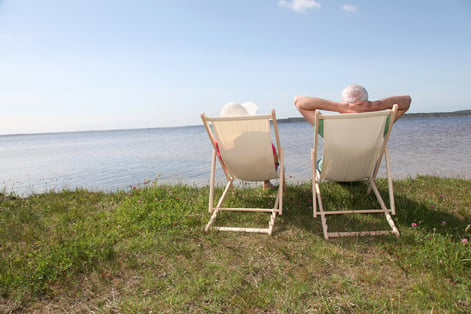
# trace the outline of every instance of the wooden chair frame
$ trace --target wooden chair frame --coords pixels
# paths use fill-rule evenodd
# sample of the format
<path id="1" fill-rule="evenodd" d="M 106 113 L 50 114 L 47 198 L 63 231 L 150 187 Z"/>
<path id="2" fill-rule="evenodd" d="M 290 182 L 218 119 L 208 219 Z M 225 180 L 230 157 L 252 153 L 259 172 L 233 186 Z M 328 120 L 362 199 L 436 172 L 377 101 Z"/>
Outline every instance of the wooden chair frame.
<path id="1" fill-rule="evenodd" d="M 320 213 L 323 230 L 326 241 L 331 237 L 375 235 L 394 234 L 399 237 L 399 232 L 391 216 L 396 214 L 389 153 L 387 144 L 397 112 L 397 105 L 393 105 L 393 109 L 376 112 L 351 114 L 325 115 L 318 111 L 315 113 L 314 136 L 314 147 L 311 152 L 312 170 L 313 215 L 316 218 Z M 325 125 L 331 119 L 343 119 L 347 122 L 348 119 L 359 119 L 367 117 L 379 117 L 379 121 L 382 117 L 385 128 L 382 138 L 381 149 L 376 159 L 372 161 L 374 163 L 373 170 L 357 177 L 353 180 L 349 177 L 346 181 L 353 181 L 366 180 L 369 185 L 367 195 L 373 191 L 381 208 L 377 209 L 345 210 L 335 210 L 325 211 L 322 201 L 320 184 L 324 181 L 340 181 L 329 178 L 329 169 L 319 171 L 317 167 L 319 140 L 319 129 L 320 121 L 323 120 Z M 327 215 L 350 214 L 355 214 L 377 213 L 382 213 L 385 217 L 391 229 L 391 230 L 353 232 L 329 232 L 326 217 Z M 389 209 L 386 205 L 375 183 L 375 181 L 383 156 L 385 160 L 388 184 L 389 200 Z M 350 141 L 362 140 L 355 137 L 355 130 L 351 130 L 350 134 L 336 134 L 333 136 L 346 136 L 351 138 L 345 140 Z"/>
<path id="2" fill-rule="evenodd" d="M 222 231 L 247 232 L 266 233 L 271 235 L 273 231 L 276 215 L 282 215 L 283 203 L 283 193 L 285 181 L 284 176 L 284 158 L 282 146 L 281 148 L 275 110 L 272 110 L 271 114 L 230 117 L 209 117 L 202 113 L 201 117 L 210 140 L 213 147 L 210 180 L 209 205 L 209 212 L 212 214 L 205 228 L 206 233 L 211 229 Z M 244 166 L 244 158 L 240 158 L 232 161 L 224 160 L 224 152 L 218 153 L 218 149 L 222 148 L 220 144 L 218 147 L 218 140 L 221 141 L 217 136 L 218 122 L 225 122 L 232 123 L 247 122 L 249 126 L 252 123 L 267 123 L 267 133 L 265 135 L 271 143 L 271 127 L 273 127 L 276 143 L 276 149 L 278 156 L 279 167 L 278 165 L 279 175 L 275 169 L 274 162 L 269 166 L 273 168 L 266 177 L 238 174 L 233 170 Z M 234 187 L 234 181 L 238 179 L 244 181 L 252 181 L 257 182 L 276 178 L 280 179 L 273 208 L 240 208 L 224 207 L 223 204 L 229 191 Z M 253 228 L 222 226 L 214 226 L 218 213 L 222 211 L 266 212 L 271 213 L 267 228 Z M 215 195 L 215 176 L 217 163 L 219 163 L 224 173 L 227 183 L 223 192 L 216 205 L 214 207 Z M 270 148 L 270 153 L 273 160 L 273 153 Z M 254 151 L 245 153 L 252 155 Z M 268 154 L 265 149 L 264 154 Z"/>

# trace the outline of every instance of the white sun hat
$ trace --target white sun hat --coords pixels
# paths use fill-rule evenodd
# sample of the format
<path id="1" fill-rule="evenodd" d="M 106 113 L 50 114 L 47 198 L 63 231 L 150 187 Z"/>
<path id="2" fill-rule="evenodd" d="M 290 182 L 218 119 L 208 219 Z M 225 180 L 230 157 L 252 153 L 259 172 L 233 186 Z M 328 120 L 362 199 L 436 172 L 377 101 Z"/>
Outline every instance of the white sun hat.
<path id="1" fill-rule="evenodd" d="M 255 114 L 258 108 L 256 104 L 252 102 L 246 102 L 242 104 L 239 104 L 234 102 L 230 102 L 226 104 L 222 108 L 221 112 L 221 116 L 226 117 L 234 116 L 253 115 Z"/>
<path id="2" fill-rule="evenodd" d="M 257 111 L 258 107 L 254 102 L 245 102 L 240 105 L 242 106 L 246 109 L 249 115 L 255 115 Z"/>
<path id="3" fill-rule="evenodd" d="M 224 117 L 239 116 L 248 115 L 248 113 L 246 109 L 240 104 L 233 102 L 231 102 L 224 105 L 221 111 L 221 116 Z"/>

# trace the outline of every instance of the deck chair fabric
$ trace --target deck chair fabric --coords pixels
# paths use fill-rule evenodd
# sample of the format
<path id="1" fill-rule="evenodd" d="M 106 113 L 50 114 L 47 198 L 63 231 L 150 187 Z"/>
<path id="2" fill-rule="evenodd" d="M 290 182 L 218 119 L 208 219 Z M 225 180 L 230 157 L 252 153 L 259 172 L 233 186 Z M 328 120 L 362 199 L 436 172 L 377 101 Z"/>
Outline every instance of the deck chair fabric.
<path id="1" fill-rule="evenodd" d="M 213 214 L 205 228 L 206 232 L 212 227 L 220 211 L 240 211 L 267 212 L 272 213 L 267 228 L 214 227 L 212 229 L 224 231 L 254 232 L 271 234 L 273 230 L 276 214 L 282 215 L 284 175 L 283 150 L 280 143 L 275 111 L 270 114 L 229 117 L 208 117 L 203 113 L 201 117 L 213 147 L 212 161 L 210 182 L 209 211 Z M 235 179 L 255 182 L 275 179 L 279 180 L 274 206 L 270 208 L 228 208 L 222 206 L 228 191 L 232 188 Z M 227 180 L 225 189 L 216 206 L 214 206 L 215 174 L 217 162 L 219 163 Z M 273 145 L 275 146 L 278 157 L 278 172 L 275 167 Z M 276 144 L 272 144 L 272 126 Z"/>
<path id="2" fill-rule="evenodd" d="M 340 114 L 326 114 L 316 111 L 314 129 L 314 146 L 312 150 L 313 210 L 314 218 L 320 213 L 324 236 L 326 240 L 330 237 L 364 235 L 376 235 L 393 233 L 399 236 L 399 232 L 390 216 L 395 214 L 395 207 L 389 156 L 387 144 L 395 117 L 397 113 L 397 105 L 393 105 L 393 109 L 366 113 Z M 352 182 L 366 180 L 369 184 L 367 194 L 373 191 L 381 208 L 377 209 L 351 210 L 324 210 L 321 195 L 320 184 L 325 181 L 346 182 Z M 329 232 L 325 215 L 344 214 L 351 214 L 353 213 L 383 213 L 392 230 L 353 232 Z M 375 183 L 376 176 L 384 155 L 386 165 L 390 206 L 387 208 Z M 322 158 L 318 159 L 319 145 L 319 127 L 323 128 L 323 151 Z"/>

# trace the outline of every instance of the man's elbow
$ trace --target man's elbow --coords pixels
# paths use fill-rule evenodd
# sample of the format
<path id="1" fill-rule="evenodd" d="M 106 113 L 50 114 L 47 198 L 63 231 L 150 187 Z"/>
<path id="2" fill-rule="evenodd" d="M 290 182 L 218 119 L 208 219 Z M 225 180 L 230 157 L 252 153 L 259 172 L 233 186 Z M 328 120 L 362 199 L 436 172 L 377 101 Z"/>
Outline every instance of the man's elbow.
<path id="1" fill-rule="evenodd" d="M 407 105 L 410 106 L 412 99 L 411 101 L 411 96 L 409 95 L 404 96 L 406 97 Z"/>
<path id="2" fill-rule="evenodd" d="M 410 96 L 411 95 L 405 95 L 407 96 L 403 96 L 405 97 L 404 106 L 404 111 L 407 111 L 410 107 L 412 100 Z"/>
<path id="3" fill-rule="evenodd" d="M 303 98 L 299 96 L 295 96 L 294 100 L 294 104 L 297 109 L 300 110 L 301 108 L 301 98 Z"/>

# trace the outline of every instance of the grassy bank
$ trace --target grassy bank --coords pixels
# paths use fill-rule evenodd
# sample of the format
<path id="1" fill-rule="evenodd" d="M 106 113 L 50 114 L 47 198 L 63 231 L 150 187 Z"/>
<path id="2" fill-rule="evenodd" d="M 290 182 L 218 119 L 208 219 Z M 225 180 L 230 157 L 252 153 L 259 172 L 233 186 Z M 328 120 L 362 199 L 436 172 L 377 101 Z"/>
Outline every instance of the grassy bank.
<path id="1" fill-rule="evenodd" d="M 471 247 L 466 241 L 471 235 L 471 181 L 430 177 L 395 181 L 397 214 L 394 218 L 402 237 L 388 236 L 334 239 L 327 242 L 323 239 L 320 219 L 312 218 L 310 184 L 289 185 L 285 193 L 284 214 L 277 218 L 273 235 L 203 232 L 203 228 L 209 217 L 207 210 L 208 189 L 185 186 L 163 186 L 153 183 L 125 192 L 104 194 L 80 190 L 49 193 L 22 198 L 0 194 L 0 312 L 63 311 L 72 312 L 298 312 L 471 312 Z M 347 185 L 329 184 L 324 186 L 325 207 L 370 206 L 374 200 L 356 201 L 363 193 L 363 184 Z M 353 217 L 347 218 L 332 218 L 329 228 L 361 228 L 366 225 L 383 223 L 384 217 Z M 250 200 L 265 202 L 270 192 L 258 188 L 236 190 L 228 201 L 240 205 Z M 266 215 L 242 214 L 243 218 L 227 215 L 223 219 L 257 225 L 268 220 Z M 386 182 L 381 180 L 378 187 L 386 195 Z"/>

